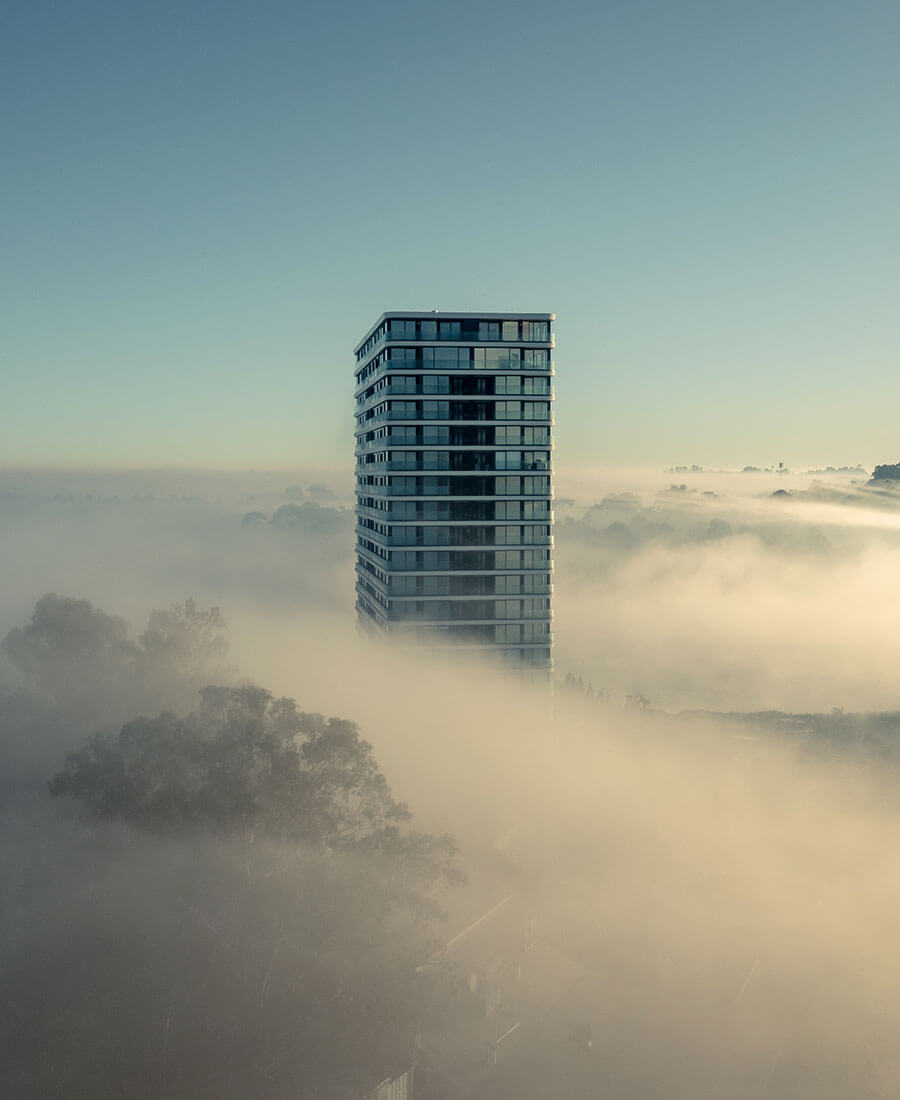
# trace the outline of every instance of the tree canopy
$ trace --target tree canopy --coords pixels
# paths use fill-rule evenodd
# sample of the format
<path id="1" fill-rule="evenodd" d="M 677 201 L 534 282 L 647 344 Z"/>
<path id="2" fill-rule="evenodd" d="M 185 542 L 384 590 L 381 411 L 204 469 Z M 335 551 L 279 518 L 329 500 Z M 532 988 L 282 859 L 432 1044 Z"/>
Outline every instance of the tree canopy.
<path id="1" fill-rule="evenodd" d="M 93 816 L 165 833 L 200 827 L 227 835 L 260 832 L 276 840 L 399 860 L 420 884 L 456 879 L 453 841 L 400 828 L 411 816 L 405 804 L 394 799 L 369 745 L 353 722 L 300 711 L 294 699 L 278 698 L 254 684 L 236 687 L 210 686 L 201 691 L 201 708 L 182 718 L 167 710 L 154 718 L 137 718 L 125 724 L 115 736 L 97 735 L 67 757 L 64 768 L 49 783 L 51 795 L 75 797 Z"/>
<path id="2" fill-rule="evenodd" d="M 146 627 L 135 642 L 130 639 L 128 622 L 94 607 L 88 600 L 47 593 L 36 601 L 29 624 L 9 631 L 0 643 L 0 650 L 26 689 L 47 702 L 64 709 L 70 719 L 103 726 L 145 707 L 181 705 L 196 696 L 196 691 L 214 675 L 228 651 L 224 621 L 218 608 L 202 609 L 193 599 L 151 612 Z"/>

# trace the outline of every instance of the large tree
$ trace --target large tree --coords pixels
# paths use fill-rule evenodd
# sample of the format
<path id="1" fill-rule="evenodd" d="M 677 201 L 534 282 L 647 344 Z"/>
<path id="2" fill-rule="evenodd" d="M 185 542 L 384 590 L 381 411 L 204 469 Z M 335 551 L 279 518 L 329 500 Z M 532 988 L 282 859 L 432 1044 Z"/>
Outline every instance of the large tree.
<path id="1" fill-rule="evenodd" d="M 254 684 L 236 687 L 209 686 L 201 692 L 202 707 L 184 718 L 167 711 L 152 719 L 138 718 L 124 725 L 116 736 L 96 735 L 81 748 L 69 754 L 65 766 L 49 784 L 52 796 L 74 796 L 94 817 L 164 832 L 205 829 L 227 836 L 240 835 L 251 840 L 259 832 L 270 839 L 355 854 L 381 862 L 397 887 L 401 877 L 420 888 L 401 891 L 404 904 L 427 906 L 428 891 L 438 882 L 456 878 L 453 841 L 400 828 L 411 817 L 406 805 L 395 800 L 367 742 L 352 721 L 300 711 L 292 698 L 278 698 Z"/>
<path id="2" fill-rule="evenodd" d="M 436 994 L 435 978 L 416 970 L 431 942 L 435 887 L 459 879 L 452 841 L 411 830 L 408 808 L 394 798 L 370 747 L 351 721 L 302 712 L 294 702 L 248 685 L 206 688 L 195 713 L 132 719 L 114 735 L 96 735 L 71 754 L 50 785 L 62 813 L 19 889 L 4 982 L 3 1024 L 10 1039 L 0 1077 L 0 1093 L 26 1098 L 119 1097 L 177 1100 L 279 1100 L 286 1096 L 359 1097 L 409 1064 L 417 1023 Z"/>

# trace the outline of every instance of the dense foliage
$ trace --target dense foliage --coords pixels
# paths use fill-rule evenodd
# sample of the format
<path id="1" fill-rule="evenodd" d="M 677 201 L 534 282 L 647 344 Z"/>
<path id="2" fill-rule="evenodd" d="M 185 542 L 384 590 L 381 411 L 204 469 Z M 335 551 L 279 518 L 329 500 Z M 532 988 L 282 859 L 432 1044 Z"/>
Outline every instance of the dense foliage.
<path id="1" fill-rule="evenodd" d="M 358 727 L 350 721 L 300 711 L 293 699 L 275 699 L 263 688 L 247 685 L 236 687 L 207 687 L 201 692 L 202 708 L 182 719 L 167 711 L 152 719 L 138 718 L 125 724 L 116 736 L 97 735 L 68 756 L 65 767 L 50 783 L 51 795 L 76 797 L 98 820 L 118 820 L 143 828 L 176 833 L 205 828 L 227 836 L 264 834 L 273 840 L 359 854 L 401 865 L 408 880 L 424 887 L 457 879 L 453 841 L 399 828 L 410 816 L 407 806 L 395 800 L 367 742 L 360 737 Z M 427 895 L 405 887 L 401 892 L 403 903 L 427 908 Z M 400 884 L 396 867 L 391 876 Z"/>

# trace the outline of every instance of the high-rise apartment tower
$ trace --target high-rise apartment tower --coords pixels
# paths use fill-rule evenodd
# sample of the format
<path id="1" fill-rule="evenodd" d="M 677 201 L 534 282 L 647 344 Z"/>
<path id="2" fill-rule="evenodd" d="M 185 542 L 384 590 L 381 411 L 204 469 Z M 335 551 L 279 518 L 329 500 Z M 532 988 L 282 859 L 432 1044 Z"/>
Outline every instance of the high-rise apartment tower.
<path id="1" fill-rule="evenodd" d="M 383 314 L 356 347 L 357 610 L 360 623 L 370 628 L 426 641 L 431 645 L 480 650 L 518 668 L 545 675 L 551 669 L 552 519 L 552 314 L 399 312 Z"/>

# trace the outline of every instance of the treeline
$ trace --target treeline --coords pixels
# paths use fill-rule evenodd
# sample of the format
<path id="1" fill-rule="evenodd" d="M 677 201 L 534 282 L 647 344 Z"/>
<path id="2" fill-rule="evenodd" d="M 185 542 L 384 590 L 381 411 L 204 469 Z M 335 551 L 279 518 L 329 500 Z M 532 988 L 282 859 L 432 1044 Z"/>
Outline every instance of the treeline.
<path id="1" fill-rule="evenodd" d="M 242 526 L 259 527 L 267 524 L 278 531 L 301 531 L 313 534 L 329 534 L 349 529 L 352 524 L 352 514 L 342 507 L 323 506 L 313 501 L 304 501 L 300 504 L 292 503 L 280 506 L 269 516 L 260 511 L 247 512 L 242 519 Z"/>

